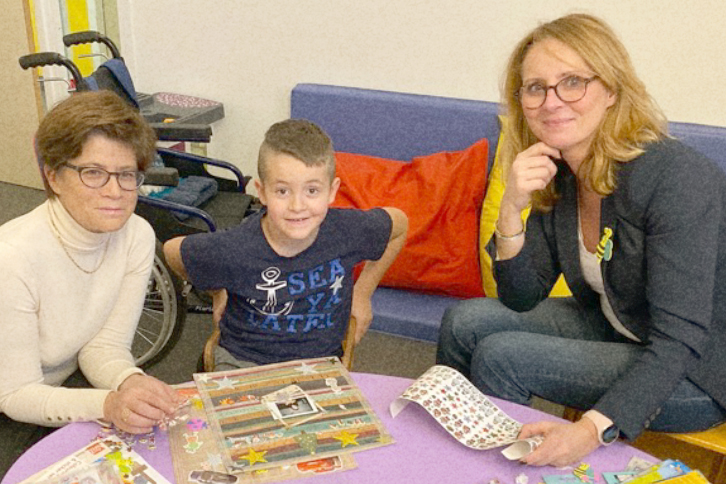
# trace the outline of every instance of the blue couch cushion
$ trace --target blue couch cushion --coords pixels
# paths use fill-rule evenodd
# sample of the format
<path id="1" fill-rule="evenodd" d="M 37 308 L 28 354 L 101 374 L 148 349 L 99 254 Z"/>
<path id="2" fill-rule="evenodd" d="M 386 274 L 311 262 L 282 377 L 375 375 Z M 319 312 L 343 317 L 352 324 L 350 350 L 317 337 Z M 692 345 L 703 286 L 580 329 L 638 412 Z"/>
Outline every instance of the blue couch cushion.
<path id="1" fill-rule="evenodd" d="M 375 292 L 372 299 L 374 318 L 371 329 L 387 333 L 430 342 L 437 342 L 441 320 L 446 308 L 460 300 L 452 297 L 425 294 L 391 288 L 379 287 Z"/>

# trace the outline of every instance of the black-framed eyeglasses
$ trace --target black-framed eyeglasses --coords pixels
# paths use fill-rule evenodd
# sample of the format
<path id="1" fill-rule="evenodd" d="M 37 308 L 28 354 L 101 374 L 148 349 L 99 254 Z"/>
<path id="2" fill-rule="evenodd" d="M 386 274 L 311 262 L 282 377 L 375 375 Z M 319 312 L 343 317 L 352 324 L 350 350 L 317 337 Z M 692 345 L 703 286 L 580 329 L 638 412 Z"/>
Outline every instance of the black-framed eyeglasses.
<path id="1" fill-rule="evenodd" d="M 560 100 L 567 103 L 572 103 L 581 100 L 586 94 L 589 83 L 600 77 L 596 75 L 588 78 L 584 78 L 580 76 L 572 75 L 562 79 L 554 85 L 547 85 L 539 81 L 532 82 L 520 88 L 517 94 L 523 107 L 527 109 L 536 109 L 540 107 L 545 103 L 549 90 L 552 89 Z"/>
<path id="2" fill-rule="evenodd" d="M 109 181 L 111 176 L 115 176 L 121 189 L 128 191 L 133 191 L 140 187 L 144 180 L 144 173 L 139 171 L 133 170 L 117 172 L 110 172 L 102 168 L 93 166 L 80 167 L 69 163 L 63 163 L 62 165 L 71 169 L 77 172 L 82 183 L 89 188 L 100 188 L 106 185 Z"/>

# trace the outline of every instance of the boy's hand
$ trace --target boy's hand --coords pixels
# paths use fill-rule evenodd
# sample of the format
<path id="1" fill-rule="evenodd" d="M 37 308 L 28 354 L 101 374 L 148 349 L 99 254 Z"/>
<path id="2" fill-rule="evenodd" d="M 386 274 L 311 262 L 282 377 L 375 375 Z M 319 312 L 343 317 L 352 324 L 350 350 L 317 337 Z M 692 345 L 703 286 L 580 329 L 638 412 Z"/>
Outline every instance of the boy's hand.
<path id="1" fill-rule="evenodd" d="M 227 291 L 224 289 L 213 291 L 212 295 L 213 303 L 212 302 L 213 312 L 213 319 L 216 324 L 219 324 L 224 313 L 226 308 L 228 297 Z"/>
<path id="2" fill-rule="evenodd" d="M 355 344 L 360 341 L 372 322 L 373 316 L 371 300 L 372 295 L 386 271 L 393 262 L 405 243 L 408 229 L 408 217 L 399 209 L 391 207 L 382 208 L 388 213 L 392 221 L 392 227 L 387 246 L 381 258 L 376 261 L 367 261 L 354 286 L 351 314 L 357 321 Z"/>
<path id="3" fill-rule="evenodd" d="M 372 322 L 373 316 L 372 306 L 370 297 L 365 296 L 355 295 L 359 293 L 354 289 L 351 311 L 351 317 L 356 318 L 355 337 L 355 344 L 357 345 L 361 340 Z"/>

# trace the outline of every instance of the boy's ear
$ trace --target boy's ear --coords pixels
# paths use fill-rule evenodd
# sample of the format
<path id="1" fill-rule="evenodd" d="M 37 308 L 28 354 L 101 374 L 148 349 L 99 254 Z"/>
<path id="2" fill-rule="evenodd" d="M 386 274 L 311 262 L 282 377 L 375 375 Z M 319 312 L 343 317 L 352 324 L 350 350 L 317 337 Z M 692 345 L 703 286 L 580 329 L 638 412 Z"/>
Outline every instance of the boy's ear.
<path id="1" fill-rule="evenodd" d="M 258 179 L 254 179 L 254 182 L 255 188 L 258 194 L 258 197 L 261 203 L 266 206 L 267 205 L 266 200 L 263 183 Z"/>
<path id="2" fill-rule="evenodd" d="M 337 192 L 340 187 L 341 181 L 339 177 L 335 177 L 331 183 L 331 187 L 329 199 L 329 204 L 332 204 L 335 199 Z"/>

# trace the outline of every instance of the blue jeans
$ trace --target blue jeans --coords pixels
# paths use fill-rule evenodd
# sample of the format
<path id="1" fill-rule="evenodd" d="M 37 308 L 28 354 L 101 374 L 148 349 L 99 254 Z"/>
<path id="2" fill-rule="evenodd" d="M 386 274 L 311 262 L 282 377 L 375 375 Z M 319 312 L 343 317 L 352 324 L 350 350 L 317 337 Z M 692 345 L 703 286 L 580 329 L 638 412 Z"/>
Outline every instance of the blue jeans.
<path id="1" fill-rule="evenodd" d="M 528 406 L 533 396 L 582 410 L 591 408 L 619 376 L 626 372 L 644 348 L 616 332 L 602 314 L 585 314 L 573 298 L 548 298 L 530 312 L 518 313 L 507 308 L 498 300 L 490 297 L 462 301 L 449 308 L 443 318 L 437 351 L 437 363 L 453 367 L 464 374 L 484 393 Z M 683 380 L 650 425 L 650 430 L 670 432 L 684 432 L 707 429 L 726 420 L 726 411 L 690 381 Z"/>

